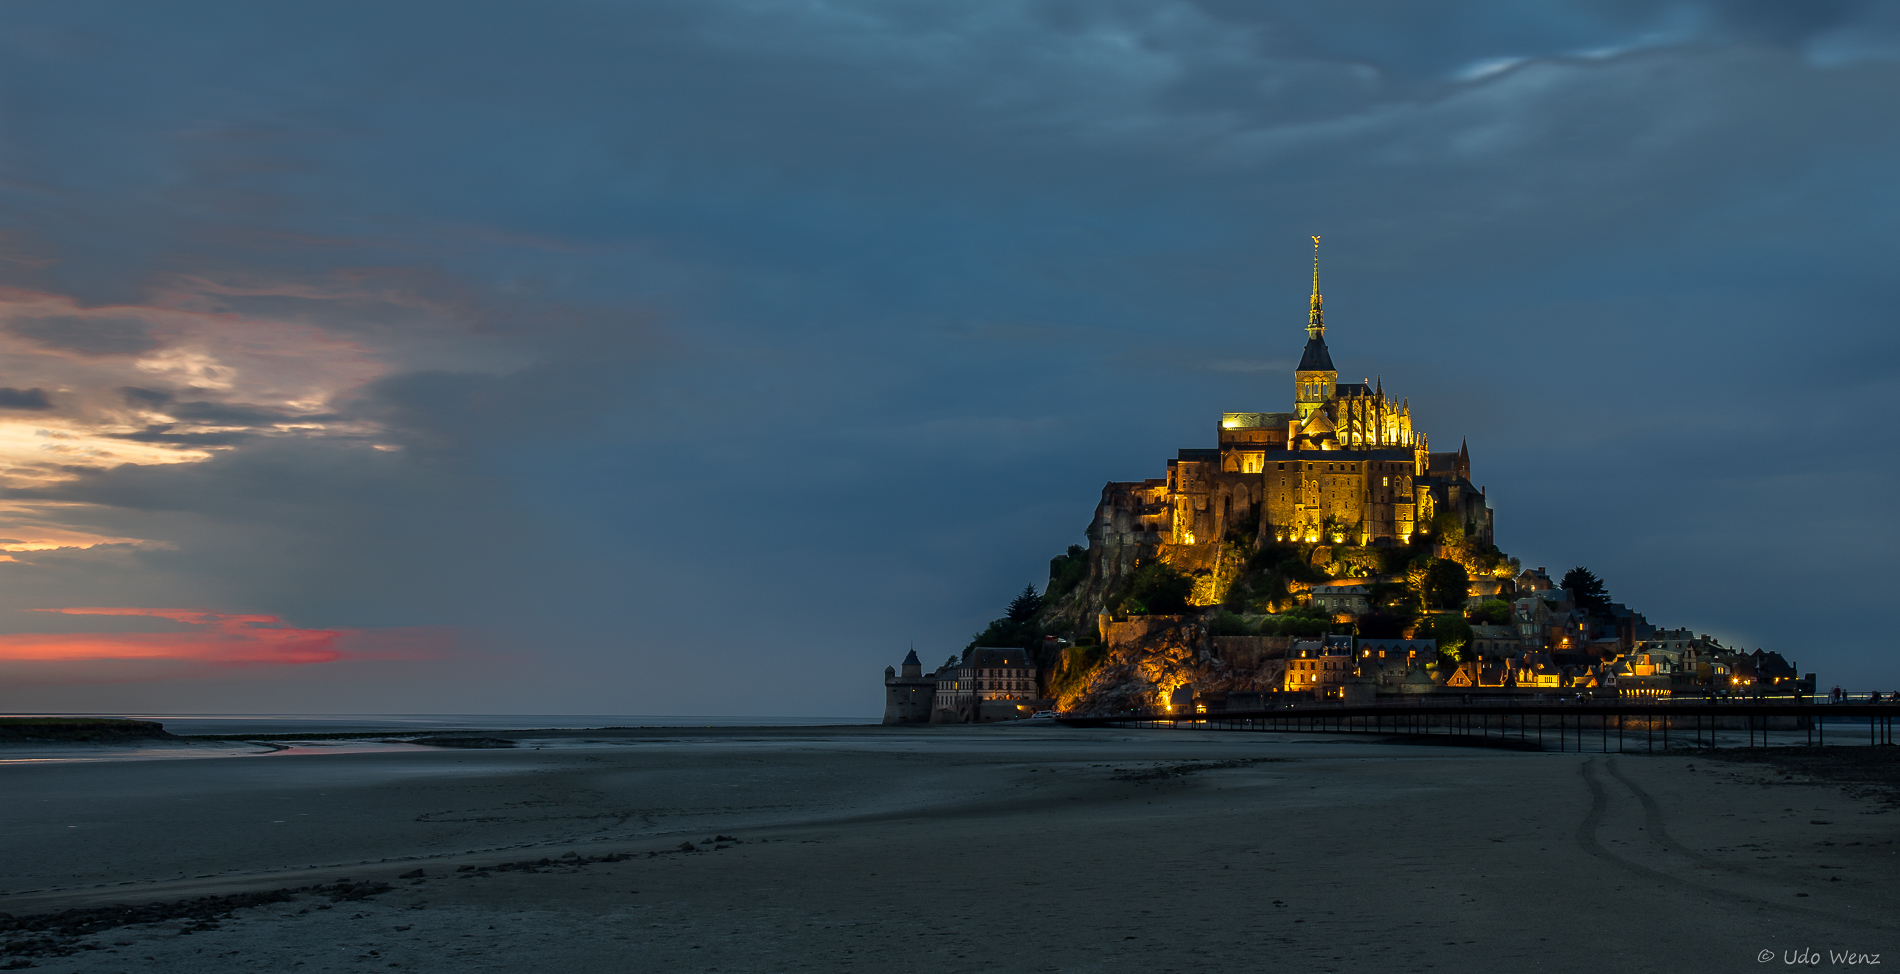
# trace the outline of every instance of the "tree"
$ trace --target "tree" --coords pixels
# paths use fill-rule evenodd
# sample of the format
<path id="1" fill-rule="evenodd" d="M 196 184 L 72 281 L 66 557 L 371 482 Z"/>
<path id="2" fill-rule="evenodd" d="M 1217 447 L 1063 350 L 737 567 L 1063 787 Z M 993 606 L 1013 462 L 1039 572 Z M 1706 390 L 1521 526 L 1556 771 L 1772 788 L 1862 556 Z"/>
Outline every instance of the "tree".
<path id="1" fill-rule="evenodd" d="M 1495 625 L 1509 625 L 1512 617 L 1512 603 L 1501 599 L 1489 599 L 1472 609 L 1469 614 L 1470 621 L 1480 624 Z"/>
<path id="2" fill-rule="evenodd" d="M 1256 634 L 1256 627 L 1247 623 L 1242 616 L 1223 609 L 1215 615 L 1208 625 L 1209 634 L 1216 636 L 1248 636 Z"/>
<path id="3" fill-rule="evenodd" d="M 1567 571 L 1561 581 L 1561 588 L 1569 592 L 1573 601 L 1587 614 L 1596 617 L 1607 616 L 1611 599 L 1604 584 L 1593 572 L 1581 565 Z"/>
<path id="4" fill-rule="evenodd" d="M 1429 607 L 1450 609 L 1462 607 L 1467 598 L 1469 586 L 1469 578 L 1463 565 L 1451 559 L 1433 558 L 1426 569 L 1424 583 L 1425 599 Z"/>
<path id="5" fill-rule="evenodd" d="M 1049 580 L 1044 590 L 1045 602 L 1063 597 L 1085 580 L 1088 574 L 1089 562 L 1087 550 L 1078 545 L 1070 545 L 1064 554 L 1051 559 Z"/>
<path id="6" fill-rule="evenodd" d="M 1021 648 L 1031 652 L 1041 643 L 1042 633 L 1034 618 L 1043 604 L 1042 596 L 1037 595 L 1033 585 L 1029 585 L 1010 602 L 1004 617 L 992 620 L 984 630 L 975 634 L 965 651 L 966 655 L 977 646 Z"/>
<path id="7" fill-rule="evenodd" d="M 1469 624 L 1458 614 L 1432 614 L 1421 621 L 1413 638 L 1437 640 L 1437 648 L 1441 658 L 1462 663 L 1466 657 L 1465 649 L 1469 644 L 1473 634 Z"/>
<path id="8" fill-rule="evenodd" d="M 1020 624 L 1034 617 L 1042 608 L 1043 600 L 1031 583 L 1009 603 L 1006 615 L 1011 622 Z"/>
<path id="9" fill-rule="evenodd" d="M 1439 510 L 1431 518 L 1431 533 L 1440 545 L 1451 545 L 1461 542 L 1466 536 L 1466 522 L 1451 510 Z"/>
<path id="10" fill-rule="evenodd" d="M 1139 567 L 1134 574 L 1131 585 L 1122 606 L 1131 614 L 1151 614 L 1168 615 L 1184 613 L 1187 608 L 1187 602 L 1193 591 L 1193 579 L 1165 563 L 1156 561 Z"/>

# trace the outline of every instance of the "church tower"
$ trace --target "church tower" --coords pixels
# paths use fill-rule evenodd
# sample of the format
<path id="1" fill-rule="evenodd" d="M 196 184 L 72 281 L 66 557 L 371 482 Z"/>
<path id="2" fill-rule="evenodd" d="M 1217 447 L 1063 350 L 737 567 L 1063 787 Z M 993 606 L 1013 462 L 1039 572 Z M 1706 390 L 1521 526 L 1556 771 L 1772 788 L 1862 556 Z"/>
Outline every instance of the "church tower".
<path id="1" fill-rule="evenodd" d="M 1296 370 L 1296 418 L 1301 425 L 1315 412 L 1323 408 L 1328 398 L 1334 393 L 1338 376 L 1324 339 L 1322 299 L 1319 284 L 1319 236 L 1312 236 L 1315 247 L 1311 304 L 1307 329 L 1309 337 Z"/>

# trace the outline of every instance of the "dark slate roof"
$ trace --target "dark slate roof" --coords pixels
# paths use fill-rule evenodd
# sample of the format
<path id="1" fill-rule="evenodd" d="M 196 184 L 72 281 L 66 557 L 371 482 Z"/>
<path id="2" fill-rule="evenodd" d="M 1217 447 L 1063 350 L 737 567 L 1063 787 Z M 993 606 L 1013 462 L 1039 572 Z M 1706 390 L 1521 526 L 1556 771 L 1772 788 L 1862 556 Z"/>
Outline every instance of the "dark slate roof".
<path id="1" fill-rule="evenodd" d="M 921 665 L 919 660 L 913 648 L 903 661 L 903 665 Z"/>
<path id="2" fill-rule="evenodd" d="M 1335 396 L 1371 396 L 1373 392 L 1371 387 L 1362 383 L 1337 383 L 1335 389 Z"/>
<path id="3" fill-rule="evenodd" d="M 1028 654 L 1025 650 L 1018 648 L 990 647 L 975 647 L 964 665 L 970 667 L 981 667 L 1000 668 L 1005 666 L 1029 668 Z"/>
<path id="4" fill-rule="evenodd" d="M 1188 448 L 1178 449 L 1178 461 L 1188 461 L 1211 462 L 1220 460 L 1220 450 L 1216 449 Z"/>
<path id="5" fill-rule="evenodd" d="M 1296 371 L 1315 371 L 1336 372 L 1323 338 L 1313 337 L 1307 343 Z"/>

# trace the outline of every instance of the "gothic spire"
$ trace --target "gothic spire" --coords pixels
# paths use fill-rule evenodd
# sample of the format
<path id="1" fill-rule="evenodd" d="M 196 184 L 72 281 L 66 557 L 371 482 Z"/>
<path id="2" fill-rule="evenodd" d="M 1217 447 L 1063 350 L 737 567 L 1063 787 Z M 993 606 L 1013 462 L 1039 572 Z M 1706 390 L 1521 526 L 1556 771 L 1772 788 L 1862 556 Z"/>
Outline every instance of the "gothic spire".
<path id="1" fill-rule="evenodd" d="M 1320 236 L 1315 235 L 1311 237 L 1315 245 L 1313 272 L 1313 281 L 1308 330 L 1310 338 L 1320 338 L 1324 331 L 1322 300 L 1319 283 L 1319 248 Z"/>

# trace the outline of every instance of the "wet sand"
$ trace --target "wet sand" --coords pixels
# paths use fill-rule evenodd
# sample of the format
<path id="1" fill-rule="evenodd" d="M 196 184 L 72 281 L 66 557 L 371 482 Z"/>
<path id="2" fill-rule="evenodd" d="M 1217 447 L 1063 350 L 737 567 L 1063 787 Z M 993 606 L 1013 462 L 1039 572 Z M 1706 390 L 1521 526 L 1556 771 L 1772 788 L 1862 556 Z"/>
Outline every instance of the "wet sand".
<path id="1" fill-rule="evenodd" d="M 1782 969 L 1783 951 L 1854 951 L 1900 965 L 1900 815 L 1879 794 L 1758 764 L 1675 757 L 1555 754 L 1381 744 L 1362 737 L 994 727 L 721 729 L 554 735 L 513 750 L 297 749 L 264 756 L 0 766 L 0 910 L 12 915 L 329 885 L 209 921 L 180 917 L 40 942 L 98 948 L 26 957 L 42 971 L 1206 971 L 1716 971 Z M 342 880 L 391 885 L 362 899 L 331 899 Z"/>

